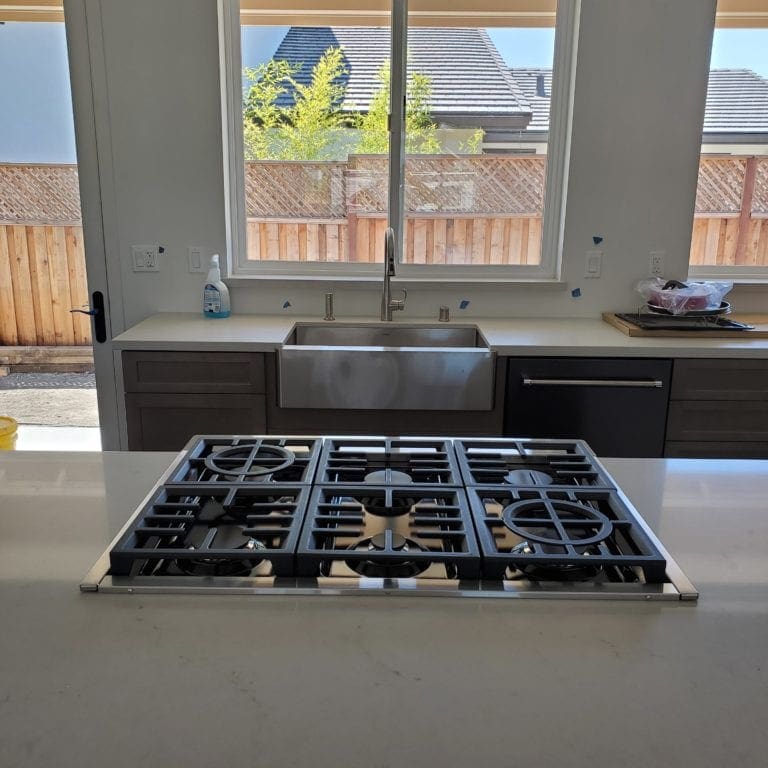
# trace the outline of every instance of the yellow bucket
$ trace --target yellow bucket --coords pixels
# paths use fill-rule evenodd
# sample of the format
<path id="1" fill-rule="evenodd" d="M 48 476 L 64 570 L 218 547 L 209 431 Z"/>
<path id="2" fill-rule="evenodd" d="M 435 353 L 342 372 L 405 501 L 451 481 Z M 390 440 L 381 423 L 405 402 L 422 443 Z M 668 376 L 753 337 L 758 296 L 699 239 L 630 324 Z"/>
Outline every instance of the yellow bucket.
<path id="1" fill-rule="evenodd" d="M 13 450 L 16 444 L 18 424 L 13 418 L 5 416 L 0 416 L 0 450 Z"/>

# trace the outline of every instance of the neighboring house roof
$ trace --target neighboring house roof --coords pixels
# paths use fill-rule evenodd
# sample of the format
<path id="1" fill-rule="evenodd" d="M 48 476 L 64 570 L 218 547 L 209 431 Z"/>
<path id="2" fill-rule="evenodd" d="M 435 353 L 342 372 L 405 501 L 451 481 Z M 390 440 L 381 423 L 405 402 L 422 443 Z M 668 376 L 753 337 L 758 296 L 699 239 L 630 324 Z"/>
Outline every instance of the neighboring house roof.
<path id="1" fill-rule="evenodd" d="M 526 129 L 529 132 L 544 132 L 548 130 L 552 80 L 552 70 L 540 68 L 511 68 L 510 73 L 531 106 L 532 112 L 532 118 Z"/>
<path id="2" fill-rule="evenodd" d="M 531 116 L 530 106 L 485 30 L 474 28 L 431 28 L 418 27 L 408 30 L 408 70 L 429 76 L 432 88 L 431 111 L 436 120 L 450 125 L 525 128 Z M 350 111 L 367 111 L 374 93 L 381 87 L 376 74 L 390 55 L 390 32 L 386 27 L 291 27 L 272 58 L 304 64 L 296 79 L 303 83 L 309 83 L 312 69 L 324 52 L 330 47 L 342 47 L 348 73 L 344 79 L 346 90 L 342 109 Z M 281 106 L 292 104 L 292 95 L 282 97 Z"/>
<path id="3" fill-rule="evenodd" d="M 718 69 L 710 71 L 703 132 L 712 141 L 743 138 L 768 133 L 768 80 L 748 69 Z M 510 72 L 531 105 L 533 117 L 525 133 L 548 131 L 552 76 L 552 69 L 536 68 L 511 68 Z"/>

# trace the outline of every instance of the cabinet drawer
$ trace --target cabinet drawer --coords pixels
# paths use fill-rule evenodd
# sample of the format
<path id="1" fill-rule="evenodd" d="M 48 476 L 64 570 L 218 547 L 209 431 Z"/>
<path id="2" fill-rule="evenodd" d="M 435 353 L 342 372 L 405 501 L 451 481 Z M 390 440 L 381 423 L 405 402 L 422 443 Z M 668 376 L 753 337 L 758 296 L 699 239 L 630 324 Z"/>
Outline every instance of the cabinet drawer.
<path id="1" fill-rule="evenodd" d="M 187 394 L 128 393 L 126 397 L 126 409 L 129 450 L 180 450 L 194 434 L 253 434 L 266 433 L 266 404 L 264 395 L 228 395 L 225 399 L 217 395 Z"/>
<path id="2" fill-rule="evenodd" d="M 741 400 L 768 401 L 768 360 L 702 360 L 682 359 L 674 362 L 671 396 L 672 400 Z"/>
<path id="3" fill-rule="evenodd" d="M 263 394 L 265 390 L 264 367 L 264 355 L 256 353 L 194 352 L 126 352 L 122 353 L 124 383 L 126 392 L 185 393 L 216 393 L 237 394 L 254 393 Z"/>
<path id="4" fill-rule="evenodd" d="M 737 458 L 768 459 L 768 442 L 757 443 L 753 442 L 667 442 L 665 452 L 665 456 L 669 458 Z"/>
<path id="5" fill-rule="evenodd" d="M 768 401 L 758 402 L 749 400 L 738 402 L 689 400 L 670 402 L 667 429 L 667 441 L 724 442 L 768 442 Z"/>

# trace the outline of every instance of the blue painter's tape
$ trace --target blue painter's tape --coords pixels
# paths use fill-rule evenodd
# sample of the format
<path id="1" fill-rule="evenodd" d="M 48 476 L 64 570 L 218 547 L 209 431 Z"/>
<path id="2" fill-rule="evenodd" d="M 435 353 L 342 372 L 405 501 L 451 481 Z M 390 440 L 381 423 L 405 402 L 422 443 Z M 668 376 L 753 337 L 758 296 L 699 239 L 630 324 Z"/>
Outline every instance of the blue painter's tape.
<path id="1" fill-rule="evenodd" d="M 580 298 L 581 296 L 581 290 L 580 288 L 576 288 L 571 291 L 571 296 L 574 298 Z"/>
<path id="2" fill-rule="evenodd" d="M 282 306 L 283 309 L 286 309 L 291 307 L 292 306 L 290 302 L 291 301 L 285 301 Z"/>
<path id="3" fill-rule="evenodd" d="M 594 245 L 598 245 L 603 242 L 603 237 L 601 236 L 596 236 L 598 235 L 592 237 Z"/>
<path id="4" fill-rule="evenodd" d="M 470 302 L 470 301 L 465 299 L 460 301 L 459 307 L 461 310 L 465 309 L 469 306 Z"/>

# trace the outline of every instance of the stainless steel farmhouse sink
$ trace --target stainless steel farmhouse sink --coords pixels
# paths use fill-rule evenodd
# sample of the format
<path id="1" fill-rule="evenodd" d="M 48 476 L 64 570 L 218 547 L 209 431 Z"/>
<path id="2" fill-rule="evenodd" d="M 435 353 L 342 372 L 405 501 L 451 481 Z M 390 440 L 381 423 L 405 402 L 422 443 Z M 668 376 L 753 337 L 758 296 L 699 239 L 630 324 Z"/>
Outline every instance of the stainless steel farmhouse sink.
<path id="1" fill-rule="evenodd" d="M 495 355 L 475 326 L 430 326 L 387 323 L 367 325 L 333 324 L 296 324 L 278 352 L 278 369 L 280 406 L 288 408 L 420 410 L 492 410 Z"/>

